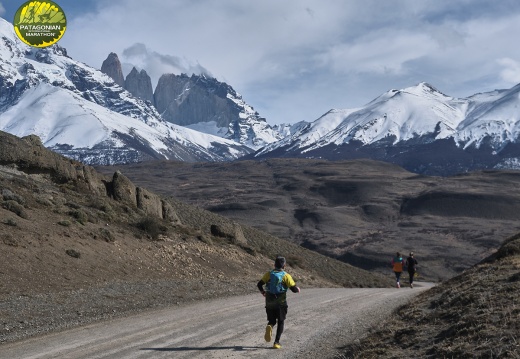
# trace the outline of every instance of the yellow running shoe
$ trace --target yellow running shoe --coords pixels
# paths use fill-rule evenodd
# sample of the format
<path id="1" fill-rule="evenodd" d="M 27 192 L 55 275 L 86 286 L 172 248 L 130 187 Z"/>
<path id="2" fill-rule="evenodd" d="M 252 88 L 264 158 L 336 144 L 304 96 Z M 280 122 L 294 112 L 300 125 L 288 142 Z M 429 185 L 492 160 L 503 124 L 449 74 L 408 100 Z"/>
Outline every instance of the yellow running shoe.
<path id="1" fill-rule="evenodd" d="M 282 348 L 280 344 L 278 343 L 274 343 L 273 348 L 276 349 L 281 349 Z"/>
<path id="2" fill-rule="evenodd" d="M 264 338 L 266 342 L 270 342 L 272 337 L 272 327 L 271 325 L 267 325 L 265 331 L 265 333 Z"/>

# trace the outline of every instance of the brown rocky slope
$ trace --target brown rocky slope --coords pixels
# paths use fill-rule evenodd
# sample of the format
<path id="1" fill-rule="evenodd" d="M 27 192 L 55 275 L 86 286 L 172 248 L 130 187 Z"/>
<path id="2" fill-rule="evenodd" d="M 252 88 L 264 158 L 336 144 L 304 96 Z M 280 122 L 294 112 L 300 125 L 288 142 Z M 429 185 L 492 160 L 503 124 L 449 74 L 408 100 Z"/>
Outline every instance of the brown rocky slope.
<path id="1" fill-rule="evenodd" d="M 396 313 L 359 342 L 344 348 L 343 358 L 492 358 L 520 358 L 520 300 L 518 296 L 520 289 L 520 233 L 506 240 L 497 252 L 463 273 L 416 297 L 413 302 L 398 309 Z"/>
<path id="2" fill-rule="evenodd" d="M 131 182 L 119 171 L 107 177 L 86 166 L 46 150 L 36 136 L 21 139 L 0 131 L 0 343 L 142 310 L 170 305 L 181 305 L 189 301 L 255 291 L 258 278 L 271 267 L 275 255 L 282 254 L 287 257 L 289 270 L 301 287 L 319 286 L 376 287 L 392 285 L 390 279 L 362 270 L 231 220 L 171 198 L 164 198 Z"/>

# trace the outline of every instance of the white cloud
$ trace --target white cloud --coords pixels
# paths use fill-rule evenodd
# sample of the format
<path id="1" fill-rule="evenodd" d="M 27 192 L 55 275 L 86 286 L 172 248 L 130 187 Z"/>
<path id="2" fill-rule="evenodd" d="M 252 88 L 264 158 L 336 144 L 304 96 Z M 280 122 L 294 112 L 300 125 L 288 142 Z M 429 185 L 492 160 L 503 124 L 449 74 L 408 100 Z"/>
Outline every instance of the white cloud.
<path id="1" fill-rule="evenodd" d="M 148 49 L 146 45 L 141 43 L 135 43 L 131 47 L 125 48 L 119 56 L 124 68 L 124 73 L 128 74 L 134 66 L 140 69 L 145 69 L 152 80 L 152 84 L 155 86 L 160 76 L 166 73 L 171 73 L 178 74 L 185 73 L 189 75 L 194 74 L 198 75 L 203 74 L 213 76 L 210 72 L 201 65 L 188 59 L 175 56 L 162 54 Z"/>
<path id="2" fill-rule="evenodd" d="M 512 84 L 516 84 L 520 83 L 520 62 L 514 60 L 510 58 L 503 58 L 497 60 L 498 64 L 504 67 L 500 73 L 501 78 L 505 81 Z"/>
<path id="3" fill-rule="evenodd" d="M 404 70 L 404 64 L 409 61 L 422 57 L 434 50 L 436 46 L 426 34 L 406 32 L 397 30 L 391 33 L 386 32 L 371 34 L 352 43 L 341 43 L 334 46 L 321 56 L 323 62 L 323 66 L 329 66 L 337 72 L 350 73 L 371 73 L 383 75 L 394 74 L 402 74 Z"/>
<path id="4" fill-rule="evenodd" d="M 218 79 L 229 83 L 272 124 L 289 118 L 308 121 L 332 108 L 358 107 L 391 88 L 407 87 L 422 81 L 430 82 L 448 95 L 459 96 L 506 86 L 517 78 L 512 75 L 513 67 L 496 59 L 520 59 L 520 48 L 515 46 L 520 28 L 520 2 L 491 2 L 487 0 L 463 0 L 455 2 L 446 0 L 397 0 L 389 1 L 367 0 L 326 0 L 319 3 L 313 0 L 264 0 L 260 1 L 226 0 L 213 1 L 161 0 L 113 0 L 109 2 L 96 1 L 97 7 L 79 17 L 70 18 L 67 31 L 61 42 L 71 56 L 98 68 L 110 52 L 116 52 L 124 62 L 143 68 L 156 80 L 163 72 L 210 73 Z"/>
<path id="5" fill-rule="evenodd" d="M 4 15 L 6 11 L 2 3 L 0 1 L 0 16 L 4 16 Z"/>

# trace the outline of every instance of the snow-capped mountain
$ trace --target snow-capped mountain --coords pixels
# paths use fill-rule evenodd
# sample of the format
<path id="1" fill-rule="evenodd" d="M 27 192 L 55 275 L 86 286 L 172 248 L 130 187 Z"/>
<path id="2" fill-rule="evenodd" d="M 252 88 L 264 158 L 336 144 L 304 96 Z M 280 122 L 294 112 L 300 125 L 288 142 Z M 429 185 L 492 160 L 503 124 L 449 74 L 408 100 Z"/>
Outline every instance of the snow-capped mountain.
<path id="1" fill-rule="evenodd" d="M 393 162 L 415 172 L 434 174 L 448 174 L 480 168 L 512 168 L 519 162 L 520 112 L 520 84 L 508 90 L 494 91 L 460 99 L 446 96 L 427 83 L 421 83 L 416 86 L 386 92 L 362 108 L 353 109 L 331 110 L 315 121 L 308 124 L 290 136 L 263 148 L 255 154 L 256 158 L 276 156 L 319 157 L 334 159 L 344 159 L 365 157 Z"/>
<path id="2" fill-rule="evenodd" d="M 188 161 L 213 161 L 232 160 L 251 152 L 250 148 L 234 141 L 202 133 L 169 123 L 163 120 L 153 105 L 134 96 L 115 83 L 113 79 L 101 72 L 67 56 L 66 50 L 56 45 L 42 49 L 32 48 L 20 42 L 14 33 L 12 24 L 0 18 L 0 130 L 22 137 L 31 134 L 39 136 L 46 147 L 89 164 L 101 164 L 124 163 L 152 159 L 174 159 Z"/>

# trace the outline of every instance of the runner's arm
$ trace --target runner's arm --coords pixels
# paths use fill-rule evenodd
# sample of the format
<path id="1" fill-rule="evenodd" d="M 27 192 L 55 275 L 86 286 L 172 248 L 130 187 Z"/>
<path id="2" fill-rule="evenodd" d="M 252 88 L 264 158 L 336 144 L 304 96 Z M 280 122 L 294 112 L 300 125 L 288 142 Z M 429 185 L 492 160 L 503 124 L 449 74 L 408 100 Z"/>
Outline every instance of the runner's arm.
<path id="1" fill-rule="evenodd" d="M 257 286 L 260 292 L 264 295 L 265 295 L 265 291 L 263 287 L 265 283 L 264 284 L 263 280 L 260 280 L 257 284 Z"/>
<path id="2" fill-rule="evenodd" d="M 268 283 L 270 276 L 270 272 L 266 272 L 261 279 L 257 284 L 257 286 L 260 292 L 265 296 L 266 291 L 264 290 L 263 286 Z"/>
<path id="3" fill-rule="evenodd" d="M 298 293 L 300 292 L 300 288 L 295 285 L 295 286 L 290 287 L 289 289 L 294 293 Z"/>

